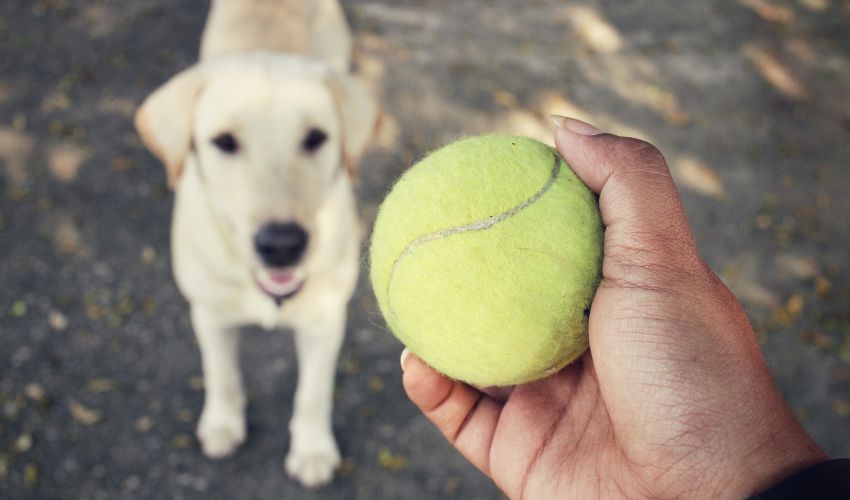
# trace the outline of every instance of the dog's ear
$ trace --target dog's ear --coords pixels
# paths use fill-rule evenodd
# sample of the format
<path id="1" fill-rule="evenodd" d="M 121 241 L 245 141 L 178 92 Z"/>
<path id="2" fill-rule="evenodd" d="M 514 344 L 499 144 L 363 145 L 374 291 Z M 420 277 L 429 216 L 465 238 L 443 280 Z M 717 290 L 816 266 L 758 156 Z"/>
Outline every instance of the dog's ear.
<path id="1" fill-rule="evenodd" d="M 147 97 L 137 111 L 135 117 L 135 126 L 145 145 L 165 165 L 169 187 L 173 188 L 178 180 L 191 144 L 195 100 L 201 85 L 201 71 L 196 65 L 175 76 Z"/>
<path id="2" fill-rule="evenodd" d="M 380 120 L 381 112 L 372 93 L 362 81 L 355 77 L 332 72 L 328 76 L 327 81 L 335 100 L 341 119 L 341 145 L 344 166 L 351 177 L 355 177 L 358 160 L 375 134 Z"/>

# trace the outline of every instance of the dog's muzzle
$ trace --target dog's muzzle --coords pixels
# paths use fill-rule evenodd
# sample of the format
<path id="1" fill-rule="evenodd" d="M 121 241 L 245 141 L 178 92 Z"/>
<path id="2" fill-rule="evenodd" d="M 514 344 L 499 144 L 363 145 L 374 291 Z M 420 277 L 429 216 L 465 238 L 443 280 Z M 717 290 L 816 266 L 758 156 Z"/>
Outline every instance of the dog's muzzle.
<path id="1" fill-rule="evenodd" d="M 304 278 L 303 268 L 298 265 L 304 255 L 309 239 L 309 235 L 299 224 L 292 222 L 279 223 L 275 222 L 263 225 L 254 235 L 254 243 L 255 251 L 263 266 L 254 272 L 254 278 L 259 287 L 279 305 L 286 299 L 296 294 L 301 288 Z"/>
<path id="2" fill-rule="evenodd" d="M 269 268 L 284 268 L 296 265 L 302 257 L 307 246 L 309 237 L 308 233 L 298 224 L 293 222 L 279 223 L 264 224 L 254 235 L 254 244 L 255 250 L 263 265 Z"/>

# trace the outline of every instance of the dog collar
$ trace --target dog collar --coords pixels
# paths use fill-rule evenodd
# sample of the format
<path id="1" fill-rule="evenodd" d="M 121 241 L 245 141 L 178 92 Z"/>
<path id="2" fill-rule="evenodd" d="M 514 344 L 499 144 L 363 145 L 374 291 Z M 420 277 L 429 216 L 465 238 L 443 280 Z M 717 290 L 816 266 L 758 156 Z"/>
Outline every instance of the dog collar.
<path id="1" fill-rule="evenodd" d="M 301 291 L 303 287 L 304 282 L 299 283 L 297 287 L 293 290 L 284 295 L 280 295 L 274 294 L 265 289 L 257 279 L 256 276 L 253 276 L 253 280 L 260 290 L 267 296 L 273 300 L 278 307 L 282 306 L 283 302 L 291 298 Z"/>

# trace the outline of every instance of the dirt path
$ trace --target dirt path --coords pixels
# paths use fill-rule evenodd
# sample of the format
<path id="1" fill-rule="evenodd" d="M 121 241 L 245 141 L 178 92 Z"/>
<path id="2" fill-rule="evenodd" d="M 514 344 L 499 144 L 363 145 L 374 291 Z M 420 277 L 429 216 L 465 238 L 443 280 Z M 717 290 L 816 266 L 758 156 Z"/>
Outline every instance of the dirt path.
<path id="1" fill-rule="evenodd" d="M 0 286 L 0 498 L 499 498 L 496 488 L 459 458 L 403 397 L 397 358 L 401 347 L 386 331 L 365 281 L 352 302 L 349 331 L 339 370 L 335 427 L 346 462 L 336 483 L 314 494 L 300 490 L 282 472 L 296 368 L 287 334 L 250 331 L 242 354 L 250 396 L 248 442 L 235 458 L 218 464 L 203 459 L 192 434 L 202 401 L 199 360 L 188 324 L 187 309 L 170 280 L 168 226 L 172 200 L 160 168 L 142 148 L 131 127 L 133 109 L 154 87 L 194 61 L 207 3 L 200 0 L 10 0 L 0 4 Z M 371 223 L 378 203 L 395 178 L 417 157 L 459 135 L 500 129 L 549 139 L 548 113 L 576 115 L 612 132 L 648 138 L 666 152 L 703 254 L 747 306 L 779 384 L 800 420 L 830 454 L 850 456 L 850 111 L 850 4 L 845 0 L 719 0 L 687 3 L 687 8 L 652 0 L 564 2 L 548 0 L 366 1 L 343 2 L 356 32 L 360 69 L 383 83 L 386 115 L 379 143 L 363 162 L 360 190 L 362 218 Z"/>

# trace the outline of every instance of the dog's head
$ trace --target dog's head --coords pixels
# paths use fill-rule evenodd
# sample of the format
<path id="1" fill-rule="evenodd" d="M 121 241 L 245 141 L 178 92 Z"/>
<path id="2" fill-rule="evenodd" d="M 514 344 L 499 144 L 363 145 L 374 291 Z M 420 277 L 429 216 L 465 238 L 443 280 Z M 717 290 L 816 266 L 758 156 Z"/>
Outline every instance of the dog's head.
<path id="1" fill-rule="evenodd" d="M 268 53 L 235 56 L 197 65 L 177 75 L 147 98 L 136 114 L 136 126 L 146 146 L 164 163 L 170 185 L 179 187 L 184 168 L 195 168 L 212 216 L 242 261 L 249 262 L 260 286 L 273 296 L 281 297 L 295 292 L 300 284 L 302 267 L 312 253 L 310 237 L 316 231 L 317 215 L 341 176 L 354 176 L 356 163 L 373 133 L 378 113 L 372 96 L 361 83 L 349 75 L 336 74 L 324 64 L 298 56 Z"/>

